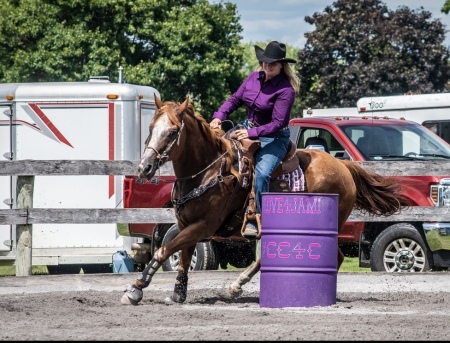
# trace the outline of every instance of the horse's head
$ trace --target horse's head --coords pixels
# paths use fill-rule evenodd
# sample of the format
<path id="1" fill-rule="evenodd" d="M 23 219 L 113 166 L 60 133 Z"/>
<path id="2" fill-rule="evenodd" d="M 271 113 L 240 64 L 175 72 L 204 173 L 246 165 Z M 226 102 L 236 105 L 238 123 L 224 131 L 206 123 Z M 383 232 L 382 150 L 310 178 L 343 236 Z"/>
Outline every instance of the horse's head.
<path id="1" fill-rule="evenodd" d="M 151 179 L 159 168 L 161 166 L 170 159 L 170 156 L 173 146 L 179 144 L 179 140 L 183 127 L 183 123 L 181 118 L 182 114 L 189 105 L 188 97 L 181 105 L 175 102 L 162 102 L 155 93 L 155 102 L 157 109 L 153 120 L 149 128 L 149 135 L 146 140 L 145 147 L 138 169 L 139 177 L 146 179 Z"/>

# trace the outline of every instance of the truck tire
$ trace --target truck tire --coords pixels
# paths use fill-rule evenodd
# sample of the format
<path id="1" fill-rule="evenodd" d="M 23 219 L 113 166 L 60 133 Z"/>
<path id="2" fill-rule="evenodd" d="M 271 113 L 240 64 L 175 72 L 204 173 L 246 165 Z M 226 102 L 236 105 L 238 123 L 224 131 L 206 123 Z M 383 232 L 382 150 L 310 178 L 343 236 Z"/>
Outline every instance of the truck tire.
<path id="1" fill-rule="evenodd" d="M 420 272 L 429 271 L 432 258 L 428 248 L 419 232 L 412 224 L 400 223 L 391 226 L 382 231 L 374 241 L 371 252 L 371 270 L 375 272 L 379 271 L 384 272 Z"/>
<path id="2" fill-rule="evenodd" d="M 242 243 L 236 244 L 235 242 L 231 243 L 228 242 L 218 243 L 219 257 L 220 255 L 219 262 L 222 269 L 227 269 L 228 264 L 236 268 L 246 268 L 250 265 L 255 261 L 256 241 L 252 241 L 250 244 Z"/>
<path id="3" fill-rule="evenodd" d="M 218 270 L 218 264 L 217 255 L 212 241 L 197 243 L 196 248 L 193 254 L 189 271 L 190 270 Z M 181 252 L 176 252 L 167 259 L 162 265 L 163 271 L 177 271 L 178 266 Z M 173 224 L 167 231 L 162 240 L 162 245 L 165 245 L 177 236 L 180 231 L 177 224 Z"/>

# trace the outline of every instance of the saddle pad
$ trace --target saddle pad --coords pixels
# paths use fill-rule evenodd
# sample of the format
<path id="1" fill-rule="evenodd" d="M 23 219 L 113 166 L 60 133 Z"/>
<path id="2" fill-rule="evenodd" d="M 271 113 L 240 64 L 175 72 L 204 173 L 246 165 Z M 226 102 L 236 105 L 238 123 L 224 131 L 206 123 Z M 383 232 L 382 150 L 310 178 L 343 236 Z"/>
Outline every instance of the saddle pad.
<path id="1" fill-rule="evenodd" d="M 281 180 L 287 183 L 288 183 L 288 189 L 292 192 L 300 192 L 305 190 L 305 182 L 304 175 L 299 165 L 297 168 L 292 171 L 288 173 L 285 173 L 273 180 Z"/>

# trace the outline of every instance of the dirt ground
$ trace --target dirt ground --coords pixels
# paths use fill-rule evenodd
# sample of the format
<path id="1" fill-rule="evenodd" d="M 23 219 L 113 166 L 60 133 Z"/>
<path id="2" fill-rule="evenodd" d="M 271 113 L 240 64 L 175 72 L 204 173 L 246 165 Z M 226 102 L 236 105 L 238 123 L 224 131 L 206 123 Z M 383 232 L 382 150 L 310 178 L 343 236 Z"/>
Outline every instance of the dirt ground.
<path id="1" fill-rule="evenodd" d="M 41 275 L 22 277 L 0 277 L 0 340 L 131 340 L 135 341 L 198 340 L 358 340 L 447 340 L 450 336 L 450 273 L 397 274 L 379 273 L 338 273 L 336 304 L 328 306 L 269 308 L 259 307 L 259 274 L 245 287 L 243 295 L 235 300 L 228 299 L 226 290 L 228 286 L 240 273 L 235 271 L 203 271 L 190 273 L 188 297 L 183 305 L 166 305 L 163 300 L 172 293 L 176 273 L 162 272 L 155 275 L 150 286 L 144 290 L 144 297 L 138 306 L 124 305 L 120 303 L 124 288 L 132 283 L 139 274 Z"/>

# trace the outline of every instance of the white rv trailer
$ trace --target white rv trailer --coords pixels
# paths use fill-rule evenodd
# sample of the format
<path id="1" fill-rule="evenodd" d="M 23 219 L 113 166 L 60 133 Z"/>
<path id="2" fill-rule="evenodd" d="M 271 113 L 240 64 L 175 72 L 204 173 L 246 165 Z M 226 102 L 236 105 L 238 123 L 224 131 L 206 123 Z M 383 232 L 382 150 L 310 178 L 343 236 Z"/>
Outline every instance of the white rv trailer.
<path id="1" fill-rule="evenodd" d="M 1 158 L 16 160 L 29 159 L 42 160 L 139 160 L 150 122 L 155 112 L 154 95 L 160 93 L 152 87 L 110 82 L 101 77 L 84 82 L 15 83 L 0 84 L 0 154 Z M 34 224 L 32 239 L 32 265 L 47 265 L 50 272 L 77 272 L 81 269 L 92 272 L 111 271 L 112 255 L 120 250 L 130 251 L 131 244 L 138 239 L 118 235 L 117 224 Z M 111 208 L 122 207 L 122 176 L 106 176 L 35 176 L 34 187 L 33 208 Z M 16 257 L 15 225 L 0 225 L 0 265 L 13 265 Z M 14 208 L 16 176 L 0 176 L 0 208 Z"/>

